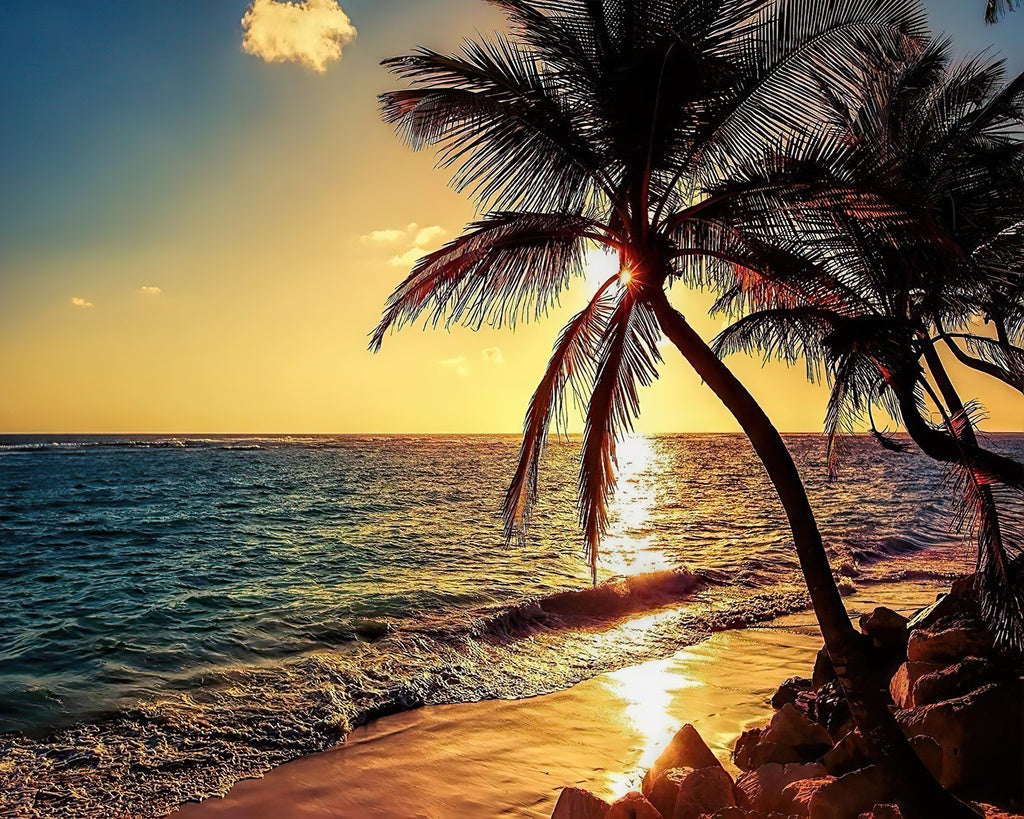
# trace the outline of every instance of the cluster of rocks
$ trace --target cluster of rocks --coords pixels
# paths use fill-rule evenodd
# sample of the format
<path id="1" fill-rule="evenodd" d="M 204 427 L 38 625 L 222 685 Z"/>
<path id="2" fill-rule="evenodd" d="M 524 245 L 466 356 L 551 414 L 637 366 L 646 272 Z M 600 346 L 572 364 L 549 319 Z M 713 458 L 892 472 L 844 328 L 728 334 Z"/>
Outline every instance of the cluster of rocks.
<path id="1" fill-rule="evenodd" d="M 611 804 L 579 788 L 563 789 L 551 819 L 815 819 L 895 819 L 902 816 L 880 768 L 871 764 L 866 744 L 853 722 L 824 648 L 819 655 L 811 678 L 793 678 L 783 683 L 771 700 L 775 714 L 766 726 L 744 732 L 736 742 L 732 758 L 741 775 L 734 780 L 691 725 L 684 726 L 643 778 L 642 787 Z M 950 593 L 909 619 L 881 606 L 860 619 L 860 628 L 870 653 L 875 684 L 890 692 L 896 717 L 923 762 L 941 783 L 962 798 L 975 801 L 989 819 L 1024 819 L 1010 811 L 1020 809 L 1024 788 L 1022 689 L 1019 664 L 996 651 L 992 633 L 981 623 L 970 577 L 955 583 Z"/>

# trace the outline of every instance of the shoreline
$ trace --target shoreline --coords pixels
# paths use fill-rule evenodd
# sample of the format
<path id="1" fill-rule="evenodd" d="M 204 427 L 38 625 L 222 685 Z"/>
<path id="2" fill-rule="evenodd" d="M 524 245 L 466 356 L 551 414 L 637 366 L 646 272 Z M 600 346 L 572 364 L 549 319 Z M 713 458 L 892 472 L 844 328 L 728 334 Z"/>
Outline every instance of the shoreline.
<path id="1" fill-rule="evenodd" d="M 743 629 L 723 630 L 670 656 L 596 676 L 565 690 L 527 699 L 430 706 L 378 719 L 352 732 L 344 745 L 284 763 L 261 778 L 238 781 L 226 795 L 182 806 L 170 815 L 179 819 L 287 817 L 322 819 L 360 815 L 441 817 L 460 816 L 549 816 L 562 787 L 577 785 L 610 799 L 636 788 L 644 772 L 682 723 L 692 723 L 721 761 L 734 771 L 729 754 L 738 735 L 752 724 L 765 721 L 772 713 L 768 700 L 783 679 L 806 672 L 822 642 L 811 612 L 800 612 Z M 945 584 L 931 580 L 873 584 L 846 597 L 852 618 L 883 604 L 905 614 L 932 602 Z"/>

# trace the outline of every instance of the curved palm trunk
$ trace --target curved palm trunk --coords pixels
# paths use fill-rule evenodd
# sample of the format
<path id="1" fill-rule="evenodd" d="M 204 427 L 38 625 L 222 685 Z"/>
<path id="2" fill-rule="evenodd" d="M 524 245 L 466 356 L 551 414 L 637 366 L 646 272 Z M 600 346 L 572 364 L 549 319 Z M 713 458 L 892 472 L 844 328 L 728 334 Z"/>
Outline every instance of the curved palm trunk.
<path id="1" fill-rule="evenodd" d="M 753 397 L 671 304 L 660 287 L 649 298 L 664 333 L 737 419 L 762 462 L 786 511 L 802 570 L 825 645 L 856 722 L 878 761 L 882 763 L 909 819 L 940 816 L 956 819 L 979 815 L 936 783 L 908 742 L 889 707 L 887 695 L 870 683 L 863 639 L 853 627 L 838 590 L 799 472 L 780 434 Z"/>
<path id="2" fill-rule="evenodd" d="M 908 375 L 899 377 L 888 377 L 887 381 L 896 396 L 901 417 L 908 434 L 925 454 L 937 461 L 961 465 L 968 465 L 990 478 L 1012 487 L 1024 488 L 1024 465 L 1011 458 L 995 453 L 965 439 L 958 439 L 947 433 L 933 427 L 921 416 L 914 389 L 917 377 Z"/>

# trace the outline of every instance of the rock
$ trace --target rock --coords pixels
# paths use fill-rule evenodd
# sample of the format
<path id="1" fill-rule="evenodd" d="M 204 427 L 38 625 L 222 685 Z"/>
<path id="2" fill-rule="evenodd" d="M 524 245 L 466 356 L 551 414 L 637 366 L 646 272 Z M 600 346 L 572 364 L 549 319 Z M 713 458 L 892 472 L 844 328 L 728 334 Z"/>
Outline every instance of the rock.
<path id="1" fill-rule="evenodd" d="M 970 617 L 978 612 L 978 602 L 974 575 L 966 575 L 953 582 L 948 593 L 938 595 L 935 603 L 915 613 L 908 624 L 910 629 L 927 629 L 941 621 L 962 620 L 965 616 Z"/>
<path id="2" fill-rule="evenodd" d="M 870 613 L 862 615 L 859 619 L 859 624 L 862 632 L 872 638 L 873 645 L 885 653 L 894 654 L 903 654 L 906 650 L 908 639 L 908 619 L 887 607 L 877 607 Z"/>
<path id="3" fill-rule="evenodd" d="M 826 729 L 801 713 L 792 704 L 787 704 L 772 717 L 763 737 L 765 741 L 775 743 L 780 746 L 790 747 L 797 751 L 801 759 L 780 761 L 809 761 L 818 757 L 831 747 L 832 741 Z"/>
<path id="4" fill-rule="evenodd" d="M 942 752 L 941 784 L 949 788 L 986 787 L 987 792 L 1018 798 L 1023 787 L 1021 765 L 1022 747 L 1020 726 L 1022 719 L 1022 694 L 1020 683 L 1000 685 L 991 684 L 961 697 L 897 713 L 897 718 L 908 736 L 927 735 L 936 741 Z"/>
<path id="5" fill-rule="evenodd" d="M 975 657 L 966 657 L 954 665 L 931 670 L 919 676 L 913 685 L 911 701 L 913 706 L 933 704 L 945 700 L 957 698 L 991 683 L 1013 684 L 1016 675 L 986 659 Z"/>
<path id="6" fill-rule="evenodd" d="M 832 740 L 825 728 L 809 719 L 792 704 L 787 703 L 774 715 L 766 728 L 745 731 L 738 740 L 734 749 L 734 759 L 738 767 L 747 772 L 769 763 L 809 762 L 817 759 L 831 747 Z"/>
<path id="7" fill-rule="evenodd" d="M 691 724 L 685 724 L 675 735 L 665 750 L 661 753 L 643 779 L 642 788 L 643 793 L 647 794 L 661 773 L 672 768 L 687 768 L 698 769 L 717 766 L 721 768 L 721 764 Z"/>
<path id="8" fill-rule="evenodd" d="M 943 756 L 941 748 L 933 738 L 923 734 L 911 737 L 909 742 L 930 773 L 936 780 L 940 779 L 942 772 L 942 762 Z"/>
<path id="9" fill-rule="evenodd" d="M 797 780 L 787 785 L 783 790 L 781 796 L 781 805 L 784 813 L 790 816 L 805 817 L 810 816 L 810 802 L 815 793 L 824 786 L 836 781 L 836 777 L 830 776 Z"/>
<path id="10" fill-rule="evenodd" d="M 814 716 L 817 723 L 824 727 L 832 740 L 837 740 L 853 729 L 849 706 L 843 693 L 837 681 L 831 681 L 820 687 L 816 694 Z"/>
<path id="11" fill-rule="evenodd" d="M 787 704 L 797 705 L 798 696 L 802 693 L 811 692 L 813 688 L 812 680 L 807 678 L 797 677 L 791 677 L 783 682 L 772 697 L 771 702 L 773 709 L 778 710 Z M 798 710 L 805 710 L 798 707 Z"/>
<path id="12" fill-rule="evenodd" d="M 994 638 L 991 632 L 985 629 L 969 627 L 956 626 L 939 630 L 913 629 L 910 634 L 907 651 L 908 662 L 931 663 L 938 665 L 948 665 L 959 661 L 966 656 L 986 656 L 992 653 Z"/>
<path id="13" fill-rule="evenodd" d="M 635 791 L 626 794 L 611 805 L 604 819 L 664 819 L 661 815 L 641 793 Z"/>
<path id="14" fill-rule="evenodd" d="M 885 802 L 892 797 L 882 770 L 875 765 L 849 773 L 817 789 L 812 795 L 809 802 L 809 819 L 857 819 L 861 813 L 871 810 L 874 805 Z"/>
<path id="15" fill-rule="evenodd" d="M 741 775 L 737 781 L 737 786 L 743 793 L 752 808 L 764 812 L 784 809 L 786 803 L 782 793 L 789 784 L 800 780 L 825 777 L 829 774 L 823 765 L 816 763 L 803 764 L 793 763 L 785 765 L 772 763 Z"/>
<path id="16" fill-rule="evenodd" d="M 829 774 L 836 777 L 864 767 L 870 763 L 870 753 L 866 742 L 858 729 L 854 729 L 843 736 L 836 745 L 823 756 L 822 761 Z"/>
<path id="17" fill-rule="evenodd" d="M 889 687 L 892 698 L 897 707 L 904 709 L 915 707 L 915 688 L 919 679 L 926 675 L 941 669 L 942 666 L 928 662 L 908 661 L 899 666 L 892 678 Z"/>
<path id="18" fill-rule="evenodd" d="M 746 819 L 749 815 L 747 810 L 737 806 L 720 809 L 711 814 L 711 819 Z"/>
<path id="19" fill-rule="evenodd" d="M 673 817 L 681 784 L 688 775 L 693 772 L 693 768 L 685 767 L 667 769 L 661 773 L 646 792 L 647 798 L 663 817 Z"/>
<path id="20" fill-rule="evenodd" d="M 859 819 L 903 819 L 903 815 L 897 804 L 890 803 L 884 804 L 876 804 L 871 811 L 860 815 Z"/>
<path id="21" fill-rule="evenodd" d="M 836 680 L 836 675 L 835 670 L 826 648 L 823 648 L 818 651 L 813 668 L 812 677 L 812 685 L 814 690 L 817 691 L 824 685 L 829 682 Z"/>
<path id="22" fill-rule="evenodd" d="M 663 813 L 662 816 L 672 816 L 672 819 L 698 819 L 702 816 L 725 807 L 733 807 L 737 805 L 735 785 L 727 772 L 719 765 L 695 770 L 691 770 L 680 781 L 673 814 Z"/>
<path id="23" fill-rule="evenodd" d="M 585 790 L 573 787 L 563 788 L 550 819 L 605 819 L 610 809 L 610 804 Z"/>

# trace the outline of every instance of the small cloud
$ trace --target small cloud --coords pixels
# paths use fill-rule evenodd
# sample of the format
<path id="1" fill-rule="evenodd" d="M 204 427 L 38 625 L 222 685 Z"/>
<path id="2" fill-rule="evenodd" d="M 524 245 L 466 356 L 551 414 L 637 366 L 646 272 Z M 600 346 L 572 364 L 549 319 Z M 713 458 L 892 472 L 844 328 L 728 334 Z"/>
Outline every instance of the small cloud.
<path id="1" fill-rule="evenodd" d="M 364 243 L 368 243 L 389 244 L 398 242 L 406 236 L 405 230 L 389 229 L 382 229 L 373 231 L 360 237 L 360 241 Z"/>
<path id="2" fill-rule="evenodd" d="M 301 2 L 282 2 L 278 0 L 254 0 L 242 20 L 244 32 L 242 47 L 244 52 L 258 57 L 267 62 L 295 62 L 306 66 L 319 73 L 325 72 L 328 66 L 341 58 L 343 48 L 356 38 L 358 32 L 336 0 L 305 0 Z"/>
<path id="3" fill-rule="evenodd" d="M 71 298 L 71 302 L 75 307 L 82 308 L 93 308 L 95 304 L 85 299 L 77 296 Z"/>
<path id="4" fill-rule="evenodd" d="M 439 225 L 428 226 L 417 231 L 413 241 L 416 248 L 429 248 L 436 247 L 442 238 L 446 236 L 448 232 Z"/>
<path id="5" fill-rule="evenodd" d="M 439 362 L 442 366 L 453 369 L 459 377 L 466 377 L 471 373 L 465 356 L 458 356 L 452 358 L 444 359 Z"/>
<path id="6" fill-rule="evenodd" d="M 149 296 L 158 296 L 162 293 L 162 289 L 157 286 L 143 286 L 139 288 L 139 292 L 144 295 Z"/>
<path id="7" fill-rule="evenodd" d="M 505 363 L 501 349 L 498 347 L 491 347 L 482 350 L 481 353 L 483 359 L 486 363 L 493 364 L 500 364 Z"/>
<path id="8" fill-rule="evenodd" d="M 412 246 L 403 252 L 392 256 L 388 261 L 392 266 L 409 268 L 427 253 L 440 247 L 442 239 L 448 235 L 448 231 L 437 224 L 421 228 L 417 223 L 410 223 L 405 229 L 383 229 L 373 231 L 360 237 L 360 241 L 364 243 L 387 244 L 407 243 Z"/>
<path id="9" fill-rule="evenodd" d="M 390 258 L 389 264 L 397 267 L 410 268 L 426 253 L 422 248 L 414 247 L 403 253 Z"/>

